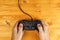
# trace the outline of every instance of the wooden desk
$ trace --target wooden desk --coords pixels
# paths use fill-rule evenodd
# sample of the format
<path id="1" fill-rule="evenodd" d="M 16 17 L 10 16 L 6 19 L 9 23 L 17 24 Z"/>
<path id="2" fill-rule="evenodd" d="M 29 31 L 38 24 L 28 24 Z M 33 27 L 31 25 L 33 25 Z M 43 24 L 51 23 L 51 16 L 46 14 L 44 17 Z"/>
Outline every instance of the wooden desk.
<path id="1" fill-rule="evenodd" d="M 21 5 L 23 10 L 24 10 L 29 14 L 35 19 L 39 19 L 44 20 L 44 21 L 48 27 L 49 30 L 50 40 L 60 40 L 60 1 L 58 0 L 24 0 L 26 1 L 21 0 Z M 22 13 L 19 9 L 17 3 L 19 2 L 16 0 L 0 0 L 0 40 L 11 40 L 11 37 L 12 29 L 17 20 L 22 19 L 31 19 L 26 15 L 22 14 Z"/>

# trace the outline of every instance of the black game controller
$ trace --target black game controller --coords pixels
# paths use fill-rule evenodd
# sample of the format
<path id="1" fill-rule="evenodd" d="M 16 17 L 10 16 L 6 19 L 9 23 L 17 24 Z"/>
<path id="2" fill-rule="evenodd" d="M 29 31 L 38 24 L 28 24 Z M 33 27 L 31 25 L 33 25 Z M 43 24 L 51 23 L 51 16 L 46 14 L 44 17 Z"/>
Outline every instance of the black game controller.
<path id="1" fill-rule="evenodd" d="M 35 30 L 39 31 L 37 27 L 37 24 L 41 24 L 42 28 L 43 27 L 42 22 L 39 20 L 30 21 L 28 20 L 23 20 L 19 22 L 18 25 L 18 27 L 21 22 L 23 25 L 23 30 Z"/>

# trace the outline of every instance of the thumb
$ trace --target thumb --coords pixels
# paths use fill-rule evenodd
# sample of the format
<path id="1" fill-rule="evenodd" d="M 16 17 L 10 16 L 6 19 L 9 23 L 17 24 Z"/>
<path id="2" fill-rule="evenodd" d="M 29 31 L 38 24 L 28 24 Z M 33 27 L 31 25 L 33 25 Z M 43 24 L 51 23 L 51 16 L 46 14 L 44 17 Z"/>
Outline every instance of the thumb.
<path id="1" fill-rule="evenodd" d="M 22 39 L 23 33 L 24 33 L 23 30 L 23 24 L 20 24 L 19 27 L 18 36 L 19 40 Z"/>
<path id="2" fill-rule="evenodd" d="M 45 40 L 44 33 L 42 26 L 39 24 L 37 25 L 39 32 L 39 34 L 40 40 Z"/>

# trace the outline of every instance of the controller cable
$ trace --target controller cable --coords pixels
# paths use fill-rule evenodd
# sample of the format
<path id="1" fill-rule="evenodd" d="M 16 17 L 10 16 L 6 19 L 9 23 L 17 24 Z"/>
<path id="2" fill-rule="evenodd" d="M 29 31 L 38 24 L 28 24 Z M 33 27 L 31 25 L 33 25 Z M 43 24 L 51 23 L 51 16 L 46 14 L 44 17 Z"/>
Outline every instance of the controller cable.
<path id="1" fill-rule="evenodd" d="M 21 11 L 25 14 L 29 16 L 31 19 L 32 22 L 33 20 L 34 19 L 30 16 L 32 15 L 30 15 L 24 11 L 22 9 L 20 5 L 20 0 L 18 0 L 18 6 Z"/>
<path id="2" fill-rule="evenodd" d="M 33 20 L 34 19 L 30 16 L 32 15 L 30 15 L 24 11 L 22 9 L 20 5 L 20 0 L 18 0 L 18 6 L 19 8 L 23 13 L 24 14 L 28 15 L 31 19 L 32 22 Z M 43 26 L 43 24 L 41 23 L 42 28 Z M 44 28 L 43 29 L 44 31 Z"/>

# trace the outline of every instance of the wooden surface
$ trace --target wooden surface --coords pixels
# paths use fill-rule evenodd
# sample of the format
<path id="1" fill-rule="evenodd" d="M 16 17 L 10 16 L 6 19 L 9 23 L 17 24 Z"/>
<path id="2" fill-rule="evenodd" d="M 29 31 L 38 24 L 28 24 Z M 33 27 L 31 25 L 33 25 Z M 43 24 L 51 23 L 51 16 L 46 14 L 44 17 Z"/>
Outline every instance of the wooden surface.
<path id="1" fill-rule="evenodd" d="M 60 40 L 60 0 L 23 0 L 25 1 L 21 0 L 21 5 L 22 9 L 32 16 L 34 19 L 39 19 L 44 20 L 45 24 L 47 25 L 49 30 L 50 40 Z M 11 37 L 12 29 L 17 20 L 27 19 L 31 19 L 26 15 L 22 14 L 22 13 L 19 9 L 17 3 L 19 2 L 16 0 L 0 0 L 0 40 L 11 40 Z"/>

